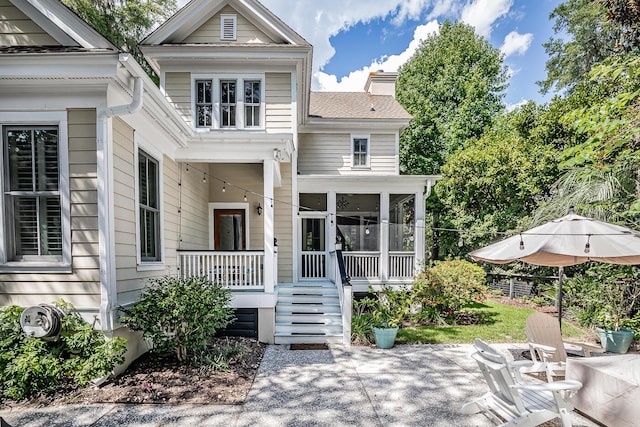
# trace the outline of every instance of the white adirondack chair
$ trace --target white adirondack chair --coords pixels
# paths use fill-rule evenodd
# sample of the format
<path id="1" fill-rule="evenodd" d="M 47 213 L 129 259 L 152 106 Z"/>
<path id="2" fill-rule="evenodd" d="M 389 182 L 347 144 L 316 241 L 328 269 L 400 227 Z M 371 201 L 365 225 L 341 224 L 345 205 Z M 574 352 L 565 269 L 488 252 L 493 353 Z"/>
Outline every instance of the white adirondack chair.
<path id="1" fill-rule="evenodd" d="M 547 381 L 552 382 L 554 377 L 564 377 L 566 368 L 567 349 L 582 352 L 585 357 L 589 357 L 592 352 L 603 352 L 602 348 L 584 343 L 568 342 L 563 341 L 559 324 L 557 319 L 545 313 L 537 312 L 527 317 L 525 330 L 533 364 L 526 372 L 546 372 Z"/>
<path id="2" fill-rule="evenodd" d="M 474 343 L 475 352 L 471 355 L 477 362 L 489 387 L 490 391 L 481 397 L 463 406 L 462 412 L 468 414 L 483 412 L 497 424 L 501 426 L 537 426 L 545 422 L 559 417 L 563 426 L 568 427 L 572 426 L 570 412 L 574 409 L 568 400 L 572 394 L 581 388 L 582 384 L 577 381 L 560 381 L 549 383 L 535 383 L 523 382 L 520 372 L 520 368 L 530 365 L 532 361 L 522 361 L 508 362 L 504 355 L 480 339 L 476 339 Z"/>

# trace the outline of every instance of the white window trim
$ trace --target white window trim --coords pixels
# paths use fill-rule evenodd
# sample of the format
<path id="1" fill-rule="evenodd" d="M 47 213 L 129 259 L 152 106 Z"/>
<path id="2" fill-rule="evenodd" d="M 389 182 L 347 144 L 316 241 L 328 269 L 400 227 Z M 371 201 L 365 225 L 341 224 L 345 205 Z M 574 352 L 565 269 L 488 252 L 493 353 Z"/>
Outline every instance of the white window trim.
<path id="1" fill-rule="evenodd" d="M 209 218 L 209 249 L 214 251 L 215 245 L 214 237 L 215 227 L 215 218 L 214 211 L 218 209 L 224 209 L 245 210 L 245 246 L 249 251 L 250 245 L 250 228 L 249 203 L 228 203 L 216 202 L 208 204 Z"/>
<path id="2" fill-rule="evenodd" d="M 264 74 L 191 74 L 191 102 L 192 120 L 194 132 L 199 133 L 205 133 L 213 130 L 231 131 L 264 131 L 266 128 L 266 104 L 265 99 L 266 87 L 265 83 L 266 79 Z M 245 127 L 244 94 L 244 80 L 260 81 L 261 90 L 260 115 L 260 126 Z M 220 81 L 236 81 L 236 127 L 221 127 L 220 120 Z M 199 80 L 212 80 L 212 127 L 197 127 L 197 120 L 198 122 L 196 103 L 197 97 L 197 87 L 196 82 Z"/>
<path id="3" fill-rule="evenodd" d="M 0 199 L 0 272 L 6 273 L 15 272 L 57 272 L 70 273 L 72 261 L 71 250 L 71 233 L 69 173 L 68 146 L 68 132 L 67 111 L 34 112 L 0 112 L 0 140 L 4 148 L 4 126 L 58 126 L 58 140 L 60 185 L 59 189 L 61 200 L 61 219 L 63 246 L 62 251 L 62 260 L 58 262 L 36 261 L 8 261 L 8 251 L 5 233 L 6 222 L 5 213 L 5 202 L 4 195 Z M 4 169 L 4 151 L 3 147 L 0 151 L 0 162 L 2 173 L 0 173 L 0 188 L 4 194 L 5 178 Z"/>
<path id="4" fill-rule="evenodd" d="M 165 259 L 164 224 L 165 213 L 164 210 L 163 172 L 164 168 L 163 161 L 163 155 L 155 148 L 145 143 L 140 142 L 138 138 L 134 138 L 134 146 L 135 154 L 134 159 L 135 187 L 134 191 L 135 219 L 135 228 L 137 271 L 148 271 L 161 270 L 165 269 Z M 144 261 L 141 259 L 140 236 L 140 226 L 141 222 L 139 204 L 139 172 L 138 163 L 140 150 L 144 151 L 158 163 L 159 212 L 160 216 L 159 223 L 159 240 L 160 260 L 156 261 Z"/>
<path id="5" fill-rule="evenodd" d="M 369 170 L 371 167 L 371 139 L 369 134 L 351 134 L 350 138 L 350 142 L 351 160 L 352 169 L 363 170 Z M 354 139 L 367 139 L 366 165 L 355 165 L 354 158 L 355 153 L 354 150 Z"/>
<path id="6" fill-rule="evenodd" d="M 220 14 L 220 41 L 233 41 L 237 40 L 237 15 L 233 14 Z M 224 23 L 226 19 L 231 19 L 233 23 L 233 37 L 225 37 L 225 28 Z"/>

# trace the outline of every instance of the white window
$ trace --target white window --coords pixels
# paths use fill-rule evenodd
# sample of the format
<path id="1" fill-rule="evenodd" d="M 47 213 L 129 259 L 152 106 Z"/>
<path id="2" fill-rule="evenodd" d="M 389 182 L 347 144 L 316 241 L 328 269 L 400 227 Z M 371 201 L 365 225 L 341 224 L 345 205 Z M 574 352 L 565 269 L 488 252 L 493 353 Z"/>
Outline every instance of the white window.
<path id="1" fill-rule="evenodd" d="M 158 162 L 141 149 L 138 153 L 138 186 L 139 208 L 139 252 L 141 262 L 156 262 L 161 261 L 160 239 L 160 201 L 159 168 Z"/>
<path id="2" fill-rule="evenodd" d="M 0 260 L 3 270 L 12 269 L 19 271 L 44 268 L 57 271 L 61 268 L 67 270 L 71 263 L 66 128 L 66 117 L 54 124 L 22 124 L 14 123 L 1 126 L 2 154 L 2 196 L 0 214 Z M 30 113 L 30 118 L 51 115 L 44 113 Z"/>
<path id="3" fill-rule="evenodd" d="M 370 139 L 369 136 L 355 135 L 351 137 L 352 163 L 352 168 L 370 168 L 370 150 L 369 143 Z"/>
<path id="4" fill-rule="evenodd" d="M 236 104 L 237 84 L 235 80 L 222 80 L 220 83 L 220 127 L 227 128 L 236 128 L 236 116 L 237 106 Z"/>
<path id="5" fill-rule="evenodd" d="M 261 82 L 258 80 L 245 80 L 244 85 L 245 127 L 260 127 L 261 98 Z"/>
<path id="6" fill-rule="evenodd" d="M 212 88 L 212 80 L 196 80 L 196 111 L 197 127 L 212 127 L 213 123 L 212 119 L 213 111 Z"/>
<path id="7" fill-rule="evenodd" d="M 194 76 L 193 85 L 193 95 L 194 121 L 196 129 L 200 130 L 219 129 L 264 129 L 264 121 L 265 107 L 263 95 L 264 75 L 222 76 L 201 76 Z"/>
<path id="8" fill-rule="evenodd" d="M 221 34 L 220 36 L 221 40 L 225 41 L 229 40 L 230 41 L 236 40 L 237 37 L 236 33 L 237 25 L 237 15 L 222 14 L 221 17 Z"/>

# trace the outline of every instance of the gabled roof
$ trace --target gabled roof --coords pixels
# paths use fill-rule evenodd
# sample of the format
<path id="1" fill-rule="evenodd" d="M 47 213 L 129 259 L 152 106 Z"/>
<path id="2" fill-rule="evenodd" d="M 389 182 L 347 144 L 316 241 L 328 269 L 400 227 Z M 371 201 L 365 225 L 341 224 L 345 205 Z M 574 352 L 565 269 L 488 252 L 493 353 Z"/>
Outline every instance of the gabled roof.
<path id="1" fill-rule="evenodd" d="M 62 46 L 72 48 L 81 48 L 87 50 L 101 50 L 105 49 L 115 51 L 119 50 L 77 15 L 58 0 L 8 0 L 12 4 L 54 39 Z"/>
<path id="2" fill-rule="evenodd" d="M 364 92 L 311 92 L 310 99 L 309 116 L 313 117 L 329 119 L 359 119 L 388 120 L 390 119 L 409 120 L 413 117 L 397 102 L 393 96 L 379 95 L 374 95 Z"/>
<path id="3" fill-rule="evenodd" d="M 254 25 L 274 40 L 284 44 L 311 46 L 308 42 L 256 0 L 192 0 L 142 41 L 141 45 L 180 44 L 192 33 L 226 6 L 230 6 L 235 9 Z"/>

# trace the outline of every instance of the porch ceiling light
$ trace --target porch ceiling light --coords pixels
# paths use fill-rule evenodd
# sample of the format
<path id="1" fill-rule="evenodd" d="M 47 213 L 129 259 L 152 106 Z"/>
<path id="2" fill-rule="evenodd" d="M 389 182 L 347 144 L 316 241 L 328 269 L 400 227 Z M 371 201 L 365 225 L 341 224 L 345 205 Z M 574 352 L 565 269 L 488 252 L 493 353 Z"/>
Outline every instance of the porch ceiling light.
<path id="1" fill-rule="evenodd" d="M 343 195 L 337 202 L 336 205 L 338 208 L 342 210 L 346 208 L 350 203 Z"/>

